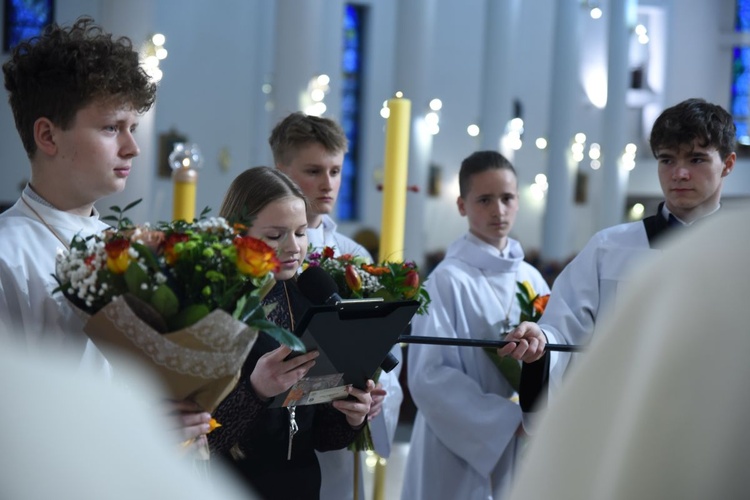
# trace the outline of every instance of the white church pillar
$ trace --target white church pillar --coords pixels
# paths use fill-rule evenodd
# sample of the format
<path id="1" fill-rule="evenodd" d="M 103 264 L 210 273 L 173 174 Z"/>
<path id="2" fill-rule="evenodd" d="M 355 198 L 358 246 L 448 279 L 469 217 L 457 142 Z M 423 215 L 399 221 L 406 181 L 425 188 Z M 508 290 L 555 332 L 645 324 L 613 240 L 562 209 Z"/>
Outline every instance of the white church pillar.
<path id="1" fill-rule="evenodd" d="M 603 180 L 601 202 L 598 221 L 598 229 L 602 229 L 622 222 L 628 176 L 628 172 L 622 165 L 620 160 L 623 154 L 626 143 L 627 107 L 626 101 L 629 78 L 629 46 L 628 5 L 632 0 L 610 0 L 609 6 L 604 15 L 608 17 L 608 52 L 607 103 L 603 113 L 603 135 L 601 156 L 602 160 Z"/>
<path id="2" fill-rule="evenodd" d="M 506 125 L 511 118 L 513 97 L 511 93 L 512 57 L 520 4 L 519 0 L 490 1 L 485 2 L 485 28 L 480 88 L 481 115 L 479 120 L 480 132 L 480 149 L 499 151 L 501 138 L 505 131 Z"/>
<path id="3" fill-rule="evenodd" d="M 573 180 L 577 164 L 572 160 L 570 147 L 574 134 L 574 113 L 579 100 L 578 63 L 578 53 L 579 43 L 577 30 L 580 7 L 580 0 L 558 0 L 554 26 L 549 121 L 548 126 L 547 175 L 549 187 L 543 220 L 542 255 L 544 259 L 561 261 L 567 258 L 572 251 L 572 228 Z"/>

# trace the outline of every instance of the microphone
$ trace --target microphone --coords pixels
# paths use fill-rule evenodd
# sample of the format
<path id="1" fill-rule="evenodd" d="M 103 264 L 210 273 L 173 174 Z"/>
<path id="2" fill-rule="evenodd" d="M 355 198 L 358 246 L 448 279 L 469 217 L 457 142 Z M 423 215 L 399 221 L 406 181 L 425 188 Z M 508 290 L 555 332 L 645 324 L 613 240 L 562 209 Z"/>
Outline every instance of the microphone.
<path id="1" fill-rule="evenodd" d="M 342 303 L 349 302 L 339 295 L 339 287 L 331 276 L 324 270 L 318 266 L 311 266 L 301 273 L 297 279 L 297 284 L 302 294 L 315 305 L 335 305 Z M 380 365 L 381 369 L 387 373 L 397 366 L 399 361 L 390 351 Z M 358 302 L 356 299 L 350 302 Z M 377 301 L 382 301 L 382 299 L 377 299 Z"/>
<path id="2" fill-rule="evenodd" d="M 318 266 L 310 266 L 298 276 L 297 284 L 302 294 L 315 305 L 336 305 L 344 300 L 339 294 L 339 287 L 330 275 L 324 270 Z"/>

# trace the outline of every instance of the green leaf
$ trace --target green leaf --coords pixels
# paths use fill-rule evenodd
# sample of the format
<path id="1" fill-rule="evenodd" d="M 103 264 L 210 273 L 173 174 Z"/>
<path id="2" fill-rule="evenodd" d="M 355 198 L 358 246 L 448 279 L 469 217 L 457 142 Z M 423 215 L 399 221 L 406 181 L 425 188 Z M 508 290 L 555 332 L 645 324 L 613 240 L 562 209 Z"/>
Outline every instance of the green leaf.
<path id="1" fill-rule="evenodd" d="M 149 302 L 152 292 L 148 284 L 148 274 L 135 262 L 130 262 L 124 274 L 125 283 L 129 292 L 141 300 Z M 145 289 L 141 286 L 145 284 L 146 285 Z"/>
<path id="2" fill-rule="evenodd" d="M 153 307 L 166 319 L 169 319 L 179 311 L 179 300 L 171 289 L 166 285 L 162 283 L 153 293 L 150 302 Z"/>
<path id="3" fill-rule="evenodd" d="M 142 199 L 142 198 L 139 199 L 134 201 L 129 204 L 123 209 L 122 208 L 122 212 L 125 212 L 131 209 L 140 203 L 141 203 Z"/>
<path id="4" fill-rule="evenodd" d="M 283 328 L 268 320 L 254 320 L 247 325 L 258 329 L 266 333 L 276 340 L 281 344 L 285 345 L 295 351 L 304 353 L 306 350 L 304 345 L 300 339 L 291 332 Z"/>
<path id="5" fill-rule="evenodd" d="M 131 242 L 131 246 L 138 252 L 140 258 L 144 259 L 147 266 L 154 271 L 160 271 L 161 269 L 157 260 L 154 254 L 151 249 L 144 245 L 140 243 L 136 242 Z"/>
<path id="6" fill-rule="evenodd" d="M 178 312 L 169 322 L 171 330 L 177 330 L 188 327 L 198 322 L 210 313 L 209 308 L 203 304 L 193 304 Z"/>
<path id="7" fill-rule="evenodd" d="M 484 350 L 514 390 L 517 392 L 519 391 L 521 374 L 521 363 L 510 356 L 499 357 L 496 350 L 497 349 L 484 347 Z"/>
<path id="8" fill-rule="evenodd" d="M 365 451 L 374 450 L 374 445 L 370 428 L 369 421 L 368 423 L 361 432 L 359 432 L 352 443 L 346 448 L 351 451 Z"/>
<path id="9" fill-rule="evenodd" d="M 235 309 L 232 315 L 234 318 L 245 323 L 250 323 L 248 322 L 254 319 L 259 320 L 266 320 L 266 313 L 260 302 L 260 300 L 255 297 L 245 295 L 238 299 Z"/>

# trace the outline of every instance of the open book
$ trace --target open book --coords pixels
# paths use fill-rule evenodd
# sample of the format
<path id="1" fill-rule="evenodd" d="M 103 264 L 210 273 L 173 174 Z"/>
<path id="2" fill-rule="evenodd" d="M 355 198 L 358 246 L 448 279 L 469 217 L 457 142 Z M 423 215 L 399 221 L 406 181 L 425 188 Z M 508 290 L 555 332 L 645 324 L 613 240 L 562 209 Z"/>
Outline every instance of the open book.
<path id="1" fill-rule="evenodd" d="M 313 306 L 308 309 L 294 332 L 301 338 L 307 350 L 319 350 L 320 355 L 307 375 L 288 390 L 275 398 L 270 407 L 317 404 L 347 398 L 346 386 L 350 384 L 361 389 L 365 388 L 367 380 L 373 377 L 388 353 L 408 325 L 419 306 L 419 301 L 390 301 L 341 301 L 334 305 L 323 305 Z"/>

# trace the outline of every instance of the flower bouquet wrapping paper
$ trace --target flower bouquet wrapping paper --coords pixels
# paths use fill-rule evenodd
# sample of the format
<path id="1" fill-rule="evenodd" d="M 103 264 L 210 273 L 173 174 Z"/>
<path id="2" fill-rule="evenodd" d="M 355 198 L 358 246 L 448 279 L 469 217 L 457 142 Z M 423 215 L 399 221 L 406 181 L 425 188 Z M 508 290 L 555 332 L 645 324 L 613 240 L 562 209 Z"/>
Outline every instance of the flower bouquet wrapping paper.
<path id="1" fill-rule="evenodd" d="M 124 355 L 143 362 L 161 381 L 170 397 L 176 400 L 188 399 L 195 402 L 207 411 L 212 412 L 234 387 L 238 380 L 242 365 L 255 341 L 258 332 L 222 310 L 214 310 L 195 324 L 163 335 L 139 317 L 130 305 L 139 299 L 118 297 L 89 318 L 84 329 L 87 334 L 110 362 Z"/>

